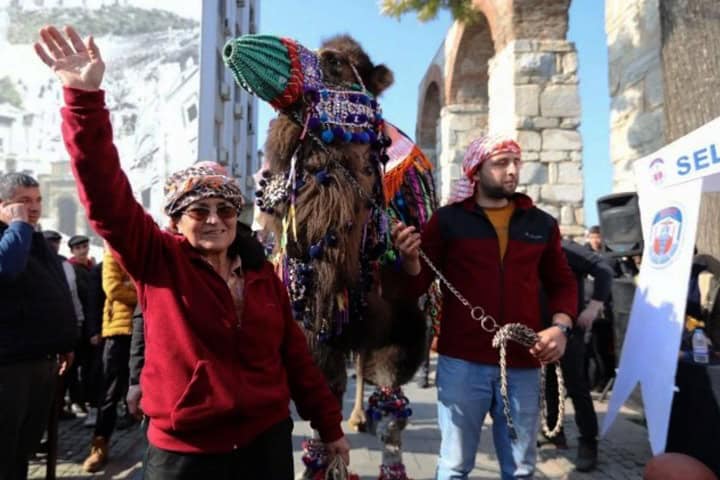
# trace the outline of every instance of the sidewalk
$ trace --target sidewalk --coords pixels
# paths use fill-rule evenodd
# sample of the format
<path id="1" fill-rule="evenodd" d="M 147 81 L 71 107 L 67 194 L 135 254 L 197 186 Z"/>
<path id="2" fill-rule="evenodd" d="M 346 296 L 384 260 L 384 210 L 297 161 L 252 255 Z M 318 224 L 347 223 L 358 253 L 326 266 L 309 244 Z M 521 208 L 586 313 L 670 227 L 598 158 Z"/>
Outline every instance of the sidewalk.
<path id="1" fill-rule="evenodd" d="M 643 467 L 651 455 L 645 429 L 639 412 L 624 408 L 606 438 L 601 440 L 598 470 L 588 474 L 575 472 L 573 462 L 576 452 L 576 430 L 572 413 L 572 403 L 568 400 L 565 427 L 570 449 L 563 451 L 542 447 L 539 452 L 537 479 L 610 480 L 641 479 Z M 82 419 L 60 422 L 60 456 L 58 460 L 57 477 L 65 479 L 96 478 L 141 480 L 141 461 L 145 446 L 142 433 L 137 426 L 115 433 L 111 443 L 111 461 L 106 471 L 93 475 L 82 472 L 81 464 L 87 454 L 92 430 L 82 427 Z M 413 480 L 433 480 L 440 438 L 436 421 L 436 392 L 434 388 L 421 389 L 413 382 L 405 387 L 406 395 L 410 398 L 413 415 L 403 436 L 406 468 Z M 380 460 L 380 445 L 378 440 L 370 435 L 346 432 L 353 448 L 351 455 L 351 469 L 365 480 L 377 479 Z M 483 429 L 481 444 L 471 479 L 499 479 L 499 471 L 492 443 L 491 423 L 488 418 Z M 296 473 L 301 471 L 301 442 L 312 434 L 308 422 L 296 421 L 293 435 Z M 31 461 L 30 478 L 40 479 L 45 477 L 44 459 Z M 350 382 L 345 403 L 345 418 L 349 417 L 356 384 Z M 595 406 L 601 421 L 608 403 L 595 400 Z M 372 387 L 366 387 L 366 398 L 372 391 Z"/>

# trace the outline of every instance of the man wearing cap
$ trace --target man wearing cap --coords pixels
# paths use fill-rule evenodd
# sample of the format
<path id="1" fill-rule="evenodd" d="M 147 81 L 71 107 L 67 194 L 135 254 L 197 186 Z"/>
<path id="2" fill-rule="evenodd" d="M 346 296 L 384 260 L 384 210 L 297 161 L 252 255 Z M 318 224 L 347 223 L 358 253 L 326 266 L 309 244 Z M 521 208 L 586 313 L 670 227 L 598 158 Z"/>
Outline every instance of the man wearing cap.
<path id="1" fill-rule="evenodd" d="M 82 235 L 73 235 L 68 242 L 68 246 L 72 255 L 68 262 L 74 265 L 78 265 L 83 267 L 89 272 L 95 264 L 95 261 L 89 255 L 89 237 Z"/>
<path id="2" fill-rule="evenodd" d="M 54 396 L 58 373 L 64 373 L 72 361 L 72 352 L 77 336 L 72 300 L 60 260 L 49 248 L 43 235 L 35 230 L 42 211 L 39 185 L 35 179 L 22 173 L 12 173 L 0 176 L 0 306 L 0 414 L 0 479 L 27 479 L 28 459 L 38 446 L 46 426 Z"/>
<path id="3" fill-rule="evenodd" d="M 419 248 L 423 250 L 451 284 L 474 307 L 481 307 L 494 321 L 476 321 L 468 308 L 443 283 L 443 315 L 438 344 L 439 359 L 437 368 L 438 418 L 442 438 L 437 473 L 438 480 L 466 478 L 473 468 L 484 418 L 489 412 L 493 419 L 493 438 L 503 479 L 532 478 L 536 461 L 536 436 L 539 428 L 540 364 L 555 362 L 562 356 L 577 307 L 575 280 L 562 251 L 558 224 L 554 218 L 536 207 L 528 196 L 516 192 L 521 164 L 520 146 L 510 137 L 488 135 L 470 143 L 463 162 L 463 177 L 454 184 L 448 205 L 437 210 L 421 234 L 401 224 L 393 228 L 393 239 L 402 256 L 402 263 L 412 295 L 420 295 L 436 276 L 426 263 L 420 261 Z M 507 357 L 510 412 L 518 438 L 511 439 L 500 390 L 499 354 L 492 344 L 494 324 L 521 323 L 537 332 L 539 339 L 530 349 L 512 341 L 508 344 Z M 540 282 L 547 292 L 553 326 L 543 329 L 539 302 Z"/>
<path id="4" fill-rule="evenodd" d="M 89 393 L 95 389 L 90 384 L 91 376 L 87 374 L 93 367 L 91 363 L 93 349 L 99 345 L 101 339 L 96 327 L 89 324 L 88 319 L 90 280 L 90 273 L 86 267 L 87 261 L 72 263 L 59 253 L 62 237 L 58 232 L 51 230 L 45 230 L 43 234 L 52 250 L 61 258 L 64 271 L 71 293 L 80 338 L 75 353 L 75 363 L 68 373 L 67 382 L 71 403 L 72 414 L 85 413 L 86 409 L 85 403 L 95 404 L 96 399 Z M 71 240 L 80 237 L 87 247 L 89 242 L 86 236 L 73 236 Z M 82 246 L 82 242 L 73 244 Z"/>

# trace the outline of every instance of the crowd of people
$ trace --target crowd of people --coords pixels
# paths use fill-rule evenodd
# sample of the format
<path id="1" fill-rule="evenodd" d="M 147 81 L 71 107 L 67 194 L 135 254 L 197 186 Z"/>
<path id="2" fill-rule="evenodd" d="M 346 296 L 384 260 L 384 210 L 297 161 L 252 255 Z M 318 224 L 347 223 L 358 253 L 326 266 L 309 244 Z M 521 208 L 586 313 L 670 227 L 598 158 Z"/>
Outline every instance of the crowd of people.
<path id="1" fill-rule="evenodd" d="M 0 480 L 26 479 L 28 459 L 38 448 L 52 408 L 60 408 L 64 416 L 85 415 L 91 449 L 83 467 L 89 472 L 101 471 L 109 460 L 109 441 L 117 425 L 118 406 L 127 403 L 130 414 L 146 416 L 149 447 L 143 464 L 146 479 L 195 478 L 293 478 L 290 400 L 319 433 L 330 455 L 349 463 L 349 446 L 341 427 L 341 408 L 311 357 L 302 331 L 294 320 L 285 287 L 266 258 L 264 248 L 237 219 L 244 205 L 240 188 L 221 166 L 205 161 L 170 175 L 165 186 L 165 210 L 170 226 L 161 229 L 134 198 L 129 181 L 121 169 L 101 86 L 105 67 L 99 49 L 91 37 L 84 42 L 72 28 L 45 27 L 35 50 L 42 61 L 55 71 L 63 86 L 62 130 L 83 205 L 93 230 L 106 241 L 103 259 L 97 264 L 89 255 L 89 238 L 78 234 L 69 238 L 70 259 L 59 255 L 62 237 L 57 231 L 40 231 L 41 204 L 40 185 L 29 175 L 13 173 L 0 176 L 0 312 Z M 540 418 L 540 365 L 553 365 L 563 371 L 579 431 L 577 470 L 590 471 L 597 465 L 597 424 L 586 367 L 590 355 L 605 364 L 603 385 L 613 373 L 610 284 L 614 268 L 602 255 L 602 236 L 597 226 L 589 229 L 586 246 L 562 238 L 557 221 L 517 190 L 522 164 L 522 147 L 509 137 L 489 136 L 472 141 L 464 157 L 461 180 L 455 184 L 448 204 L 437 211 L 422 232 L 400 223 L 391 230 L 409 297 L 420 297 L 437 275 L 420 257 L 420 247 L 445 278 L 442 323 L 437 341 L 438 422 L 441 435 L 437 479 L 466 478 L 473 468 L 485 416 L 493 417 L 493 439 L 503 479 L 532 478 L 536 465 Z M 510 413 L 503 411 L 498 352 L 491 344 L 496 328 L 510 322 L 522 324 L 538 334 L 532 347 L 509 344 L 507 356 Z M 557 385 L 546 384 L 550 424 L 557 412 Z M 568 446 L 563 432 L 549 440 L 561 449 Z M 505 417 L 509 414 L 515 423 L 512 432 Z"/>

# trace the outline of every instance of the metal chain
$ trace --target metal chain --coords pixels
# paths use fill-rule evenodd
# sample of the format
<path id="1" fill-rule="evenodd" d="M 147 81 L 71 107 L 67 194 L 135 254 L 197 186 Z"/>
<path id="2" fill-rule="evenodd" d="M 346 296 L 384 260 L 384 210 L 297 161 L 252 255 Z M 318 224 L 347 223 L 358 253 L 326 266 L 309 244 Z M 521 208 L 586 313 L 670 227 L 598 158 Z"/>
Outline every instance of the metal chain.
<path id="1" fill-rule="evenodd" d="M 507 341 L 512 340 L 528 348 L 532 347 L 539 339 L 538 334 L 524 324 L 516 323 L 510 323 L 500 328 L 493 337 L 492 346 L 499 349 L 500 363 L 500 378 L 501 382 L 500 389 L 503 402 L 503 409 L 511 439 L 517 439 L 517 435 L 511 415 L 510 404 L 508 392 L 507 365 L 506 357 Z M 560 366 L 556 362 L 555 369 L 558 387 L 558 415 L 556 423 L 551 431 L 547 423 L 547 401 L 545 392 L 546 374 L 546 366 L 541 366 L 540 391 L 541 423 L 543 433 L 550 438 L 556 436 L 562 428 L 564 415 L 565 391 L 564 380 Z"/>
<path id="2" fill-rule="evenodd" d="M 474 306 L 458 291 L 432 262 L 423 251 L 419 248 L 419 255 L 448 289 L 461 303 L 463 305 L 470 310 L 470 314 L 473 320 L 480 322 L 481 327 L 486 331 L 490 333 L 497 331 L 500 327 L 496 320 L 492 316 L 487 314 L 481 306 Z M 490 324 L 486 327 L 486 322 Z"/>

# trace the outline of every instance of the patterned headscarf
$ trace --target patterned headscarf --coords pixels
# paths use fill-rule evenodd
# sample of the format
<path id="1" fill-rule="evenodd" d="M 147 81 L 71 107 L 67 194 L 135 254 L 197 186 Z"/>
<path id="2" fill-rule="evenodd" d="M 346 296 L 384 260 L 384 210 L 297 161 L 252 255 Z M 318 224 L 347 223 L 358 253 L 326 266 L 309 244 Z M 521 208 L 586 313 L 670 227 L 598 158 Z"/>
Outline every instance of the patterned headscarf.
<path id="1" fill-rule="evenodd" d="M 240 211 L 244 205 L 244 201 L 241 190 L 235 179 L 227 175 L 224 167 L 214 162 L 201 162 L 176 172 L 167 179 L 164 187 L 165 201 L 165 213 L 170 216 L 176 215 L 189 205 L 199 200 L 214 197 L 222 198 L 229 202 Z"/>
<path id="2" fill-rule="evenodd" d="M 475 182 L 473 178 L 477 170 L 483 162 L 495 155 L 501 153 L 510 153 L 521 154 L 521 149 L 519 145 L 513 138 L 508 135 L 502 134 L 495 134 L 481 137 L 471 142 L 465 154 L 462 166 L 463 175 L 453 185 L 448 203 L 454 203 L 463 201 L 474 195 Z"/>

